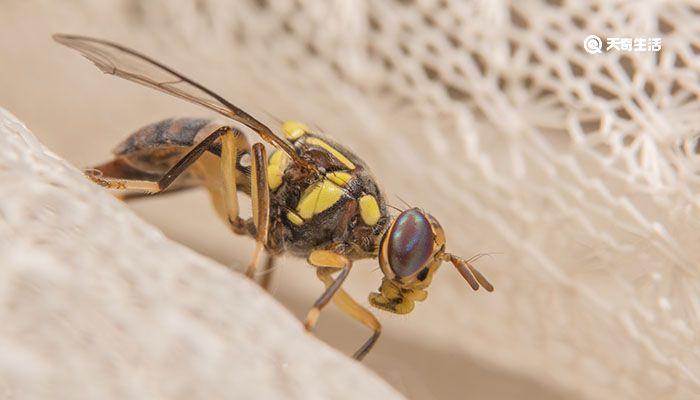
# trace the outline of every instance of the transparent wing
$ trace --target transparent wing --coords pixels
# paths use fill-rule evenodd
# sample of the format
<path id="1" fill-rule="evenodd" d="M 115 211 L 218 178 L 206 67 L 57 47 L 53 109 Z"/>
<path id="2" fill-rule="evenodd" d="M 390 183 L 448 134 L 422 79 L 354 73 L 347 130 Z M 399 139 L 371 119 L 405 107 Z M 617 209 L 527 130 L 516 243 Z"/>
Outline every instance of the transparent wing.
<path id="1" fill-rule="evenodd" d="M 211 90 L 156 61 L 135 51 L 115 43 L 99 39 L 76 35 L 56 34 L 52 37 L 58 42 L 79 52 L 85 57 L 94 63 L 104 73 L 111 74 L 172 95 L 210 109 L 241 123 L 252 129 L 264 140 L 274 146 L 286 152 L 296 163 L 309 169 L 315 169 L 312 164 L 300 158 L 288 143 L 277 136 L 265 125 Z"/>

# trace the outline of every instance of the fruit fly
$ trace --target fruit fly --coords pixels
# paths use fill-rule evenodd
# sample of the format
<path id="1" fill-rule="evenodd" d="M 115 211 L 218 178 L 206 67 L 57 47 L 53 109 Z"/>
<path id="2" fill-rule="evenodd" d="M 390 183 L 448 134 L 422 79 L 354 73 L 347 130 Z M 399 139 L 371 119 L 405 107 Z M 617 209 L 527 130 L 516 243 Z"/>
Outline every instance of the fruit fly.
<path id="1" fill-rule="evenodd" d="M 280 137 L 258 120 L 209 89 L 145 55 L 115 43 L 89 37 L 57 34 L 54 40 L 78 51 L 104 72 L 147 86 L 208 108 L 249 128 L 275 149 L 268 158 L 264 144 L 258 141 L 251 146 L 243 133 L 229 124 L 211 119 L 170 119 L 147 126 L 134 133 L 114 150 L 114 159 L 86 171 L 87 176 L 105 188 L 128 191 L 124 198 L 201 187 L 206 188 L 218 213 L 235 234 L 249 236 L 255 239 L 256 245 L 245 275 L 254 278 L 262 251 L 268 255 L 264 268 L 269 271 L 276 256 L 287 253 L 306 258 L 326 288 L 309 310 L 304 324 L 307 331 L 312 331 L 323 308 L 332 300 L 346 314 L 371 329 L 373 333 L 353 355 L 361 360 L 371 349 L 381 334 L 381 325 L 372 313 L 349 296 L 341 287 L 356 259 L 377 258 L 384 276 L 377 292 L 369 294 L 369 304 L 379 309 L 398 314 L 410 314 L 416 302 L 426 300 L 428 287 L 442 262 L 450 262 L 475 291 L 481 286 L 490 292 L 494 288 L 470 263 L 474 258 L 467 260 L 446 252 L 444 230 L 433 216 L 420 208 L 410 208 L 392 216 L 385 198 L 366 164 L 347 148 L 298 122 L 290 121 L 282 123 Z M 239 215 L 237 192 L 247 194 L 252 202 L 252 217 L 244 218 Z"/>

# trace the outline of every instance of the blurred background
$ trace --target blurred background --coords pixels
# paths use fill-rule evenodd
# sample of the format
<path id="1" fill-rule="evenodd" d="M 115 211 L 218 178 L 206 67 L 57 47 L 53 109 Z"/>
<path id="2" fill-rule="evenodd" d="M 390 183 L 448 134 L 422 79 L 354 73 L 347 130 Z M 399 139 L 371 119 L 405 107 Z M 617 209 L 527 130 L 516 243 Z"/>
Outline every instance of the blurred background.
<path id="1" fill-rule="evenodd" d="M 391 203 L 401 206 L 399 198 L 430 211 L 444 224 L 449 251 L 468 257 L 477 253 L 493 253 L 478 261 L 478 268 L 495 284 L 495 293 L 473 292 L 453 269 L 445 264 L 430 289 L 429 298 L 406 317 L 376 311 L 385 331 L 365 363 L 409 398 L 440 399 L 689 398 L 700 393 L 697 330 L 698 259 L 697 145 L 700 10 L 682 2 L 660 4 L 643 2 L 485 1 L 371 1 L 197 0 L 176 2 L 127 0 L 54 2 L 0 0 L 0 104 L 22 120 L 49 149 L 80 168 L 107 160 L 113 147 L 139 127 L 172 116 L 213 116 L 210 112 L 160 93 L 102 74 L 81 56 L 51 41 L 51 33 L 75 33 L 108 39 L 132 47 L 206 85 L 276 129 L 279 120 L 297 119 L 349 146 L 371 166 Z M 243 270 L 253 249 L 253 240 L 236 237 L 217 218 L 204 192 L 196 191 L 129 203 L 130 208 L 175 240 L 234 269 Z M 279 261 L 270 292 L 301 319 L 323 288 L 303 260 L 287 257 Z M 322 313 L 317 332 L 320 339 L 350 355 L 370 333 L 331 307 Z M 358 263 L 346 283 L 348 292 L 363 304 L 382 279 L 377 263 L 372 260 Z M 606 50 L 606 37 L 663 38 L 662 51 Z M 584 51 L 584 39 L 593 33 L 603 39 L 603 50 L 597 55 Z"/>

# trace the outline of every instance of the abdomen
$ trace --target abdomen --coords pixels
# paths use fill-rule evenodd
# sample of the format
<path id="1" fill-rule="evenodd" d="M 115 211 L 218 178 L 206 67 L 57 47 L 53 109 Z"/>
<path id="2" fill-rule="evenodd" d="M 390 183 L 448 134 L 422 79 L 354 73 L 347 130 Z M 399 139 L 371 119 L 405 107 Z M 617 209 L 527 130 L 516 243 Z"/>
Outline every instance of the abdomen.
<path id="1" fill-rule="evenodd" d="M 92 167 L 106 177 L 124 179 L 157 181 L 200 141 L 224 124 L 213 119 L 195 118 L 176 118 L 164 120 L 145 126 L 132 134 L 113 150 L 114 157 L 111 161 Z M 182 173 L 167 191 L 180 190 L 202 185 L 210 187 L 221 185 L 221 175 L 218 158 L 220 154 L 220 147 L 217 143 L 188 169 Z M 246 182 L 248 177 L 243 177 Z"/>

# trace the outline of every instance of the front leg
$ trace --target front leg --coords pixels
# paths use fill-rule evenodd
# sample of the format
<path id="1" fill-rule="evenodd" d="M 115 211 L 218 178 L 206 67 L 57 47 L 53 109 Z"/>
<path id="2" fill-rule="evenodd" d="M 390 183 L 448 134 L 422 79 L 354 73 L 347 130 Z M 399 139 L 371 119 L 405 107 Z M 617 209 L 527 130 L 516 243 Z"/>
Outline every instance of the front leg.
<path id="1" fill-rule="evenodd" d="M 373 314 L 350 297 L 341 287 L 351 268 L 352 262 L 345 256 L 326 250 L 316 250 L 310 254 L 308 261 L 311 265 L 317 267 L 317 275 L 327 288 L 316 301 L 307 314 L 304 326 L 308 332 L 312 331 L 324 306 L 332 299 L 339 308 L 347 315 L 373 330 L 373 334 L 352 356 L 359 361 L 371 350 L 381 334 L 381 325 Z M 332 274 L 340 269 L 340 273 L 333 279 Z"/>

